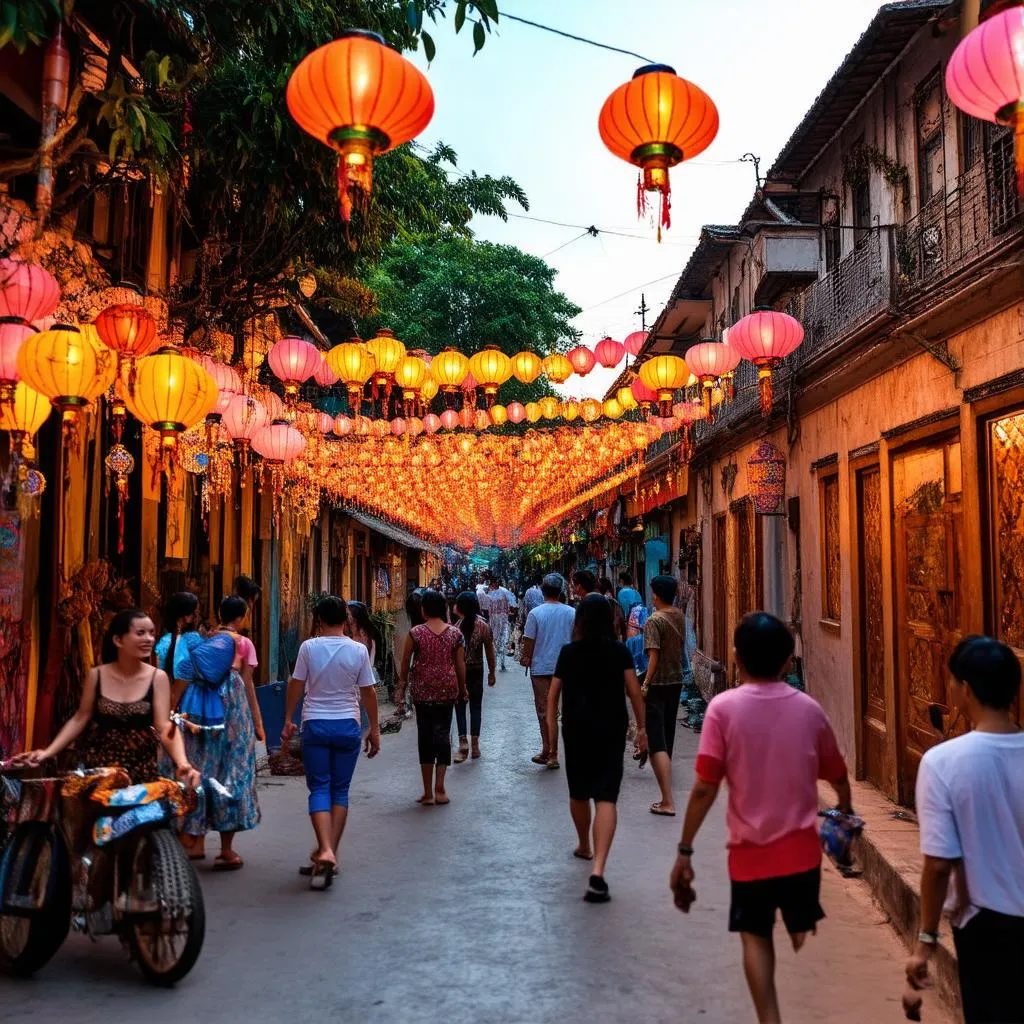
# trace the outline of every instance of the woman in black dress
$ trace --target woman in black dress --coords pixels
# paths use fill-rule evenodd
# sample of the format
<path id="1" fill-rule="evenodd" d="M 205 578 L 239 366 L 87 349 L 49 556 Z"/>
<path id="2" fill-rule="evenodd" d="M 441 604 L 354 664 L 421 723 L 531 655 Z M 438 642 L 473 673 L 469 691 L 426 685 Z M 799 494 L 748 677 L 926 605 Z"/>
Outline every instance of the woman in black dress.
<path id="1" fill-rule="evenodd" d="M 628 723 L 626 695 L 631 702 L 637 723 L 644 722 L 644 703 L 631 656 L 624 644 L 616 640 L 612 607 L 602 594 L 592 593 L 583 598 L 577 609 L 573 641 L 562 648 L 549 691 L 548 726 L 553 743 L 556 738 L 559 698 L 561 694 L 564 762 L 570 797 L 570 810 L 579 841 L 573 855 L 595 862 L 584 899 L 590 902 L 607 902 L 610 897 L 604 873 L 617 822 L 616 804 L 623 774 L 623 759 Z M 645 730 L 639 729 L 636 739 L 637 750 L 645 752 L 647 741 Z"/>

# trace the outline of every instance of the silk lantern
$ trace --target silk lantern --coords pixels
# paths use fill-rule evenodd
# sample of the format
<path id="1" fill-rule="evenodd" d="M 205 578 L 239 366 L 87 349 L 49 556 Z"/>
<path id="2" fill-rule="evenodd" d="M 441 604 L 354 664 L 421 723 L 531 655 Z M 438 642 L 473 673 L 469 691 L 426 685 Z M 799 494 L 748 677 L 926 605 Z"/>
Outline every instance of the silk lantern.
<path id="1" fill-rule="evenodd" d="M 607 368 L 615 368 L 623 358 L 626 350 L 624 344 L 606 336 L 598 342 L 595 348 L 595 355 L 598 363 Z"/>
<path id="2" fill-rule="evenodd" d="M 770 414 L 773 403 L 773 373 L 784 358 L 796 350 L 803 341 L 804 332 L 800 323 L 790 315 L 760 306 L 731 327 L 728 336 L 728 347 L 758 367 L 761 413 L 766 417 Z"/>
<path id="3" fill-rule="evenodd" d="M 683 359 L 669 354 L 654 355 L 642 364 L 639 371 L 640 378 L 645 387 L 656 393 L 662 418 L 668 418 L 675 391 L 683 387 L 688 379 L 689 372 Z"/>
<path id="4" fill-rule="evenodd" d="M 718 380 L 736 369 L 740 360 L 740 354 L 734 349 L 722 343 L 707 341 L 691 346 L 686 353 L 686 364 L 702 386 L 703 405 L 706 415 L 710 416 L 712 411 L 712 392 Z"/>

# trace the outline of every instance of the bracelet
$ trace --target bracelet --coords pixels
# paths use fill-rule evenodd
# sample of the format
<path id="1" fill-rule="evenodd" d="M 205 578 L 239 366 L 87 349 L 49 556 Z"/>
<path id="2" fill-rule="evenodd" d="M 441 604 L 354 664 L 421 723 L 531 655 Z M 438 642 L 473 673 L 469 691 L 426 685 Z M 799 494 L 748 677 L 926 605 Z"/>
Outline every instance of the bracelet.
<path id="1" fill-rule="evenodd" d="M 684 843 L 680 842 L 677 847 L 678 855 L 686 858 L 692 857 L 694 851 L 693 847 L 685 845 Z"/>
<path id="2" fill-rule="evenodd" d="M 923 930 L 919 932 L 918 941 L 922 944 L 932 946 L 937 946 L 939 939 L 939 932 L 929 932 Z"/>

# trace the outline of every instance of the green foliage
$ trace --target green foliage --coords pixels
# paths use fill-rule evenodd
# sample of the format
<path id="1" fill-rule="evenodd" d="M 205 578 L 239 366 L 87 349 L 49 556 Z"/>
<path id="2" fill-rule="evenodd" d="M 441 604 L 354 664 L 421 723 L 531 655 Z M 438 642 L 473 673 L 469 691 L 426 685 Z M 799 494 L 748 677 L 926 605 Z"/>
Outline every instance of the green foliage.
<path id="1" fill-rule="evenodd" d="M 10 43 L 21 53 L 30 45 L 38 45 L 48 38 L 57 19 L 70 16 L 74 6 L 74 0 L 0 0 L 0 51 Z"/>
<path id="2" fill-rule="evenodd" d="M 909 187 L 909 173 L 906 167 L 873 145 L 863 144 L 854 147 L 844 155 L 843 166 L 843 185 L 852 188 L 867 180 L 871 170 L 875 170 L 882 175 L 888 186 L 894 191 L 903 190 L 905 196 Z"/>

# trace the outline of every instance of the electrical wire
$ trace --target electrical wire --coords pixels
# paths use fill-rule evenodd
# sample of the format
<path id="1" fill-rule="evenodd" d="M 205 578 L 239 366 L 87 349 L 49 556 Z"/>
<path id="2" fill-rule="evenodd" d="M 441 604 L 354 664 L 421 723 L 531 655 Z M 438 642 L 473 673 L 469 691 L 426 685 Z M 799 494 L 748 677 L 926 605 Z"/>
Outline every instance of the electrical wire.
<path id="1" fill-rule="evenodd" d="M 580 229 L 594 237 L 605 235 L 651 241 L 654 236 L 597 227 L 593 225 L 585 226 L 522 214 L 508 213 L 509 218 L 521 219 L 566 228 Z M 674 241 L 668 240 L 659 244 L 680 246 L 686 244 L 681 241 Z M 694 241 L 698 240 L 699 236 L 676 236 Z"/>
<path id="2" fill-rule="evenodd" d="M 605 299 L 595 304 L 585 308 L 581 312 L 585 313 L 631 294 L 636 291 L 671 279 L 677 279 L 679 275 L 678 271 L 653 280 L 640 284 L 611 297 Z"/>
<path id="3" fill-rule="evenodd" d="M 585 230 L 580 234 L 572 238 L 549 252 L 544 254 L 541 258 L 546 259 L 550 257 L 583 238 L 592 235 L 596 238 L 597 234 L 596 229 L 592 230 Z"/>
<path id="4" fill-rule="evenodd" d="M 601 43 L 596 41 L 517 16 L 513 15 L 502 9 L 500 13 L 500 18 L 518 22 L 559 36 L 590 45 L 606 50 L 638 58 L 648 64 L 655 64 L 659 62 L 635 52 Z"/>

